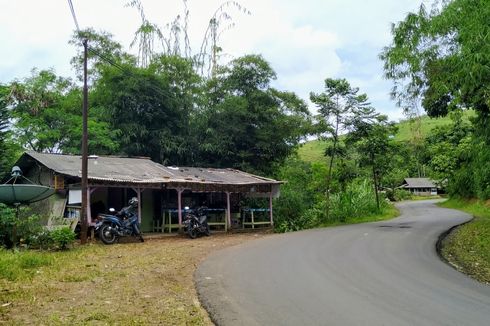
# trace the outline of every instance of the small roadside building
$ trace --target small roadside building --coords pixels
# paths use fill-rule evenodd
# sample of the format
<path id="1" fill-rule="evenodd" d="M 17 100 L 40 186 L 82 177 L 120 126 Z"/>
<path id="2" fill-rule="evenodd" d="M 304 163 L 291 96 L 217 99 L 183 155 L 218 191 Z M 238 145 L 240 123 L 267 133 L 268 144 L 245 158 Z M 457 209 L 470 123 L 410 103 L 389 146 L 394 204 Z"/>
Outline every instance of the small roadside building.
<path id="1" fill-rule="evenodd" d="M 415 195 L 426 196 L 437 195 L 438 191 L 437 185 L 433 181 L 428 178 L 405 178 L 403 184 L 399 187 L 409 191 Z"/>
<path id="2" fill-rule="evenodd" d="M 185 167 L 169 167 L 154 162 L 147 158 L 135 158 L 92 155 L 88 161 L 88 200 L 87 215 L 89 224 L 94 225 L 96 216 L 100 213 L 106 213 L 109 208 L 119 209 L 127 205 L 129 199 L 136 196 L 139 200 L 138 214 L 143 232 L 170 232 L 178 230 L 182 224 L 184 207 L 194 208 L 201 205 L 207 206 L 210 227 L 228 230 L 235 228 L 255 227 L 273 224 L 272 199 L 279 196 L 279 189 L 282 182 L 254 175 L 233 169 L 224 169 Z M 24 153 L 16 163 L 22 170 L 27 178 L 37 184 L 54 187 L 57 195 L 47 200 L 51 214 L 74 218 L 80 217 L 81 207 L 81 156 L 73 155 L 51 154 L 29 151 Z M 245 198 L 264 198 L 257 201 L 262 203 L 262 207 L 245 207 L 243 203 Z"/>

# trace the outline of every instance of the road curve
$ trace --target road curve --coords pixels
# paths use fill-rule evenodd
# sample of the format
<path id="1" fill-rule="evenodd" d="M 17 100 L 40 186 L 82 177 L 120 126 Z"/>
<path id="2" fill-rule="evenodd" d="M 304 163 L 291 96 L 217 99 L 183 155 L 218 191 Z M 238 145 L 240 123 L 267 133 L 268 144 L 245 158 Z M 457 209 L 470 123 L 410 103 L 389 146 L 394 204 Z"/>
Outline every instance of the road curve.
<path id="1" fill-rule="evenodd" d="M 220 251 L 212 255 L 199 266 L 195 276 L 196 286 L 202 303 L 215 323 L 219 325 L 435 325 L 490 325 L 490 286 L 478 283 L 441 261 L 437 255 L 435 247 L 439 235 L 453 226 L 469 220 L 470 216 L 461 212 L 437 207 L 432 200 L 400 203 L 401 216 L 390 221 L 311 230 L 273 236 Z"/>

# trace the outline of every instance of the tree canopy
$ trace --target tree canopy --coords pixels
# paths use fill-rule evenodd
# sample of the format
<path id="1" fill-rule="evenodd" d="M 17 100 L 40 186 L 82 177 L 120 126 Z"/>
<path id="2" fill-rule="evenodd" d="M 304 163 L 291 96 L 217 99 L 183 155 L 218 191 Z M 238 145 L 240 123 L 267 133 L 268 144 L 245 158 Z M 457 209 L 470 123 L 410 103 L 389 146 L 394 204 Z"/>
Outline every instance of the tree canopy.
<path id="1" fill-rule="evenodd" d="M 490 7 L 487 0 L 454 0 L 450 1 L 435 1 L 430 11 L 422 4 L 418 12 L 408 14 L 404 20 L 394 25 L 392 29 L 393 40 L 391 45 L 383 50 L 381 57 L 384 62 L 386 77 L 394 81 L 393 95 L 404 109 L 410 109 L 410 104 L 420 98 L 427 113 L 432 117 L 443 116 L 455 108 L 471 108 L 479 112 L 486 125 L 488 121 L 490 102 L 490 43 L 487 38 L 490 33 Z"/>

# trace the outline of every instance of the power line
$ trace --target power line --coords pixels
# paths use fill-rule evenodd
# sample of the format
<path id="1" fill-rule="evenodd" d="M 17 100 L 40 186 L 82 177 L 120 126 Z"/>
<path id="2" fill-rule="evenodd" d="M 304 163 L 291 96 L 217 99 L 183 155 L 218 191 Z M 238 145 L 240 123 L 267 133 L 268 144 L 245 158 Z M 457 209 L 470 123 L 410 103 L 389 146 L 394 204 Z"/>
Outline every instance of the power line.
<path id="1" fill-rule="evenodd" d="M 88 46 L 88 50 L 107 63 L 117 69 L 121 72 L 136 78 L 141 78 L 141 76 L 137 75 L 130 71 L 126 69 L 122 66 L 107 56 L 103 54 L 94 47 Z M 68 0 L 69 7 L 76 27 L 76 29 L 79 34 L 81 33 L 72 0 Z M 164 97 L 170 97 L 170 95 L 167 91 L 166 94 L 162 89 L 158 88 L 152 84 L 148 84 L 150 88 Z"/>
<path id="2" fill-rule="evenodd" d="M 76 16 L 72 1 L 70 0 L 68 0 L 68 2 L 73 19 L 77 30 L 79 32 L 80 30 L 78 22 Z"/>

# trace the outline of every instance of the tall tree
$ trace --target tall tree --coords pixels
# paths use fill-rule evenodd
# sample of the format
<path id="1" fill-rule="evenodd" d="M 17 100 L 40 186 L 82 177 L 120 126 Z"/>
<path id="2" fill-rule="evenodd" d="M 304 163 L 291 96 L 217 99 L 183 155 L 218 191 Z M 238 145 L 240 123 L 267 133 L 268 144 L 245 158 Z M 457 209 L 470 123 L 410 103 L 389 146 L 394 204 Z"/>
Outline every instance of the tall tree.
<path id="1" fill-rule="evenodd" d="M 12 130 L 16 139 L 23 148 L 43 152 L 67 152 L 76 153 L 80 151 L 82 121 L 81 116 L 81 91 L 68 79 L 58 76 L 51 70 L 44 70 L 38 71 L 34 69 L 31 76 L 22 81 L 14 81 L 9 86 L 10 90 L 7 103 L 12 107 L 12 115 L 14 122 Z M 105 153 L 115 150 L 117 146 L 114 140 L 117 136 L 117 131 L 109 130 L 109 125 L 93 115 L 88 122 L 91 127 L 89 149 L 94 152 Z"/>
<path id="2" fill-rule="evenodd" d="M 380 181 L 383 176 L 388 170 L 390 166 L 392 154 L 396 146 L 392 139 L 398 129 L 393 122 L 388 122 L 387 116 L 376 114 L 373 109 L 369 109 L 360 114 L 356 115 L 352 121 L 351 126 L 351 130 L 347 136 L 347 143 L 355 145 L 359 155 L 359 165 L 371 168 L 375 196 L 378 210 L 380 209 L 379 189 Z"/>
<path id="3" fill-rule="evenodd" d="M 17 157 L 17 153 L 15 144 L 11 141 L 10 137 L 11 121 L 11 116 L 10 111 L 8 105 L 8 97 L 10 90 L 6 85 L 0 84 L 0 154 L 0 181 L 4 176 L 8 172 L 11 165 Z"/>
<path id="4" fill-rule="evenodd" d="M 355 113 L 368 107 L 369 106 L 368 99 L 366 94 L 358 94 L 359 89 L 351 87 L 347 80 L 343 79 L 335 79 L 327 78 L 325 81 L 325 91 L 319 94 L 311 93 L 310 100 L 319 107 L 319 112 L 318 118 L 320 122 L 319 124 L 323 126 L 321 137 L 327 138 L 331 141 L 331 145 L 327 147 L 325 154 L 329 157 L 328 171 L 326 183 L 326 217 L 329 218 L 330 208 L 330 196 L 332 176 L 332 172 L 335 158 L 342 155 L 345 150 L 339 144 L 339 135 L 346 130 L 352 118 Z"/>
<path id="5" fill-rule="evenodd" d="M 293 93 L 279 91 L 269 86 L 276 73 L 261 56 L 249 55 L 234 60 L 228 65 L 218 69 L 217 75 L 208 82 L 208 91 L 206 95 L 206 101 L 197 137 L 203 164 L 224 167 L 233 167 L 253 172 L 271 173 L 275 165 L 281 163 L 293 151 L 295 147 L 308 131 L 309 121 L 309 113 L 305 103 Z"/>
<path id="6" fill-rule="evenodd" d="M 487 38 L 490 33 L 490 7 L 487 0 L 454 0 L 450 1 L 436 1 L 429 12 L 423 4 L 417 13 L 409 13 L 405 19 L 392 27 L 393 43 L 382 51 L 381 57 L 384 61 L 386 77 L 394 81 L 393 95 L 401 100 L 415 100 L 421 97 L 423 106 L 430 117 L 443 116 L 454 108 L 474 108 L 480 115 L 480 125 L 487 126 L 490 113 L 490 67 L 490 43 Z"/>
<path id="7" fill-rule="evenodd" d="M 458 109 L 474 109 L 479 116 L 474 121 L 475 129 L 471 153 L 467 155 L 465 164 L 455 175 L 453 179 L 460 189 L 456 191 L 460 195 L 465 192 L 470 196 L 477 194 L 484 199 L 490 197 L 490 174 L 487 167 L 482 168 L 480 162 L 485 162 L 490 156 L 488 148 L 490 141 L 490 59 L 490 43 L 487 38 L 490 33 L 490 7 L 487 0 L 453 0 L 451 1 L 435 1 L 429 12 L 423 4 L 416 13 L 410 13 L 404 20 L 393 26 L 392 30 L 393 38 L 392 44 L 383 50 L 381 57 L 384 61 L 386 77 L 394 81 L 393 95 L 399 99 L 401 103 L 420 100 L 429 117 L 444 116 L 449 112 Z"/>
<path id="8" fill-rule="evenodd" d="M 105 66 L 94 92 L 93 105 L 103 108 L 107 113 L 113 128 L 121 130 L 121 134 L 119 138 L 120 150 L 127 155 L 147 156 L 156 161 L 169 164 L 178 164 L 176 160 L 180 153 L 182 140 L 181 136 L 186 129 L 186 124 L 189 118 L 189 112 L 182 109 L 180 99 L 177 92 L 172 87 L 173 80 L 166 79 L 163 75 L 155 74 L 152 69 L 136 67 L 127 63 L 119 67 Z"/>

